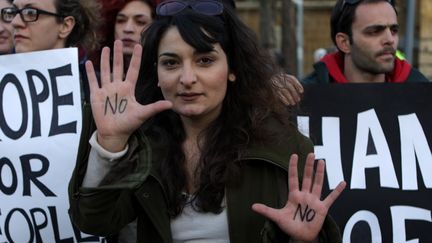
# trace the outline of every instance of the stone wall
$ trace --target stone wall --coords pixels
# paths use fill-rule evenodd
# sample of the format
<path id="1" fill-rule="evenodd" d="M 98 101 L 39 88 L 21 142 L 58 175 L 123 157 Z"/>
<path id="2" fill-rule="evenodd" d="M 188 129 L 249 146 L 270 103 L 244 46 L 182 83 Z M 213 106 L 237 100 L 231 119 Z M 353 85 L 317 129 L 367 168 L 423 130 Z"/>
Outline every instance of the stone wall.
<path id="1" fill-rule="evenodd" d="M 420 38 L 419 59 L 419 67 L 420 71 L 426 75 L 430 80 L 432 77 L 432 1 L 428 0 L 424 0 L 426 1 L 421 1 L 420 6 L 420 35 L 419 40 Z"/>

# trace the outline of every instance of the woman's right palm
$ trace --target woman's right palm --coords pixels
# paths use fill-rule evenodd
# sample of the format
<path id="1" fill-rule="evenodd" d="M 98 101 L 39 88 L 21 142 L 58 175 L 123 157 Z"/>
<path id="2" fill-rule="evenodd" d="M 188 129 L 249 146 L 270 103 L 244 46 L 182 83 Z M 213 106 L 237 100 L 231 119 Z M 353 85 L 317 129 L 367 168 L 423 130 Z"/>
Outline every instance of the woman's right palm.
<path id="1" fill-rule="evenodd" d="M 147 105 L 142 105 L 135 100 L 135 88 L 138 77 L 142 52 L 142 47 L 137 45 L 134 50 L 130 65 L 127 72 L 126 78 L 123 81 L 123 65 L 122 42 L 116 41 L 114 47 L 113 70 L 111 71 L 109 58 L 110 54 L 110 49 L 106 47 L 102 49 L 101 62 L 101 81 L 99 86 L 93 66 L 91 62 L 86 63 L 87 74 L 89 79 L 90 87 L 91 106 L 98 132 L 98 142 L 106 149 L 110 151 L 115 152 L 124 148 L 130 135 L 144 122 L 149 118 L 161 111 L 171 108 L 171 103 L 167 101 L 160 101 Z"/>

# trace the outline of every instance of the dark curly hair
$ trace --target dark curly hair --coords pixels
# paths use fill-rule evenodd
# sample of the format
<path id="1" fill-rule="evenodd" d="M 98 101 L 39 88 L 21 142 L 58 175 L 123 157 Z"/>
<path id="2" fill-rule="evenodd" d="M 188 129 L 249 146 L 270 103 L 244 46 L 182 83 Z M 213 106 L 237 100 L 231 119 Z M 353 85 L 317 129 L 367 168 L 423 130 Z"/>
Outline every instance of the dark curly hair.
<path id="1" fill-rule="evenodd" d="M 102 24 L 98 31 L 99 35 L 101 38 L 101 46 L 107 46 L 111 48 L 113 47 L 115 39 L 115 27 L 117 15 L 127 4 L 133 1 L 140 1 L 146 3 L 150 8 L 152 12 L 152 20 L 155 16 L 155 9 L 157 4 L 161 0 L 102 0 L 101 3 L 101 14 Z M 89 53 L 89 58 L 94 64 L 97 69 L 100 64 L 100 58 L 101 50 L 94 51 L 96 52 Z"/>
<path id="2" fill-rule="evenodd" d="M 117 14 L 129 3 L 137 0 L 104 0 L 102 3 L 102 12 L 101 10 L 103 21 L 103 25 L 101 29 L 101 34 L 104 38 L 102 46 L 106 46 L 113 47 L 114 39 L 114 28 L 116 20 Z M 155 10 L 156 4 L 155 0 L 138 0 L 145 3 L 149 6 L 152 11 L 152 18 L 156 17 L 154 11 Z"/>
<path id="3" fill-rule="evenodd" d="M 271 84 L 270 79 L 274 71 L 274 64 L 269 54 L 260 48 L 254 32 L 238 19 L 231 6 L 226 6 L 223 13 L 219 16 L 210 16 L 197 13 L 187 8 L 177 15 L 169 17 L 158 17 L 144 33 L 142 42 L 143 46 L 143 53 L 140 76 L 136 92 L 137 100 L 144 104 L 163 99 L 161 91 L 157 85 L 158 81 L 157 69 L 158 49 L 159 44 L 165 33 L 173 26 L 177 27 L 183 39 L 199 52 L 207 52 L 213 50 L 213 45 L 219 43 L 226 54 L 230 71 L 236 75 L 236 82 L 228 82 L 227 92 L 224 99 L 221 113 L 199 137 L 198 141 L 200 152 L 198 167 L 195 172 L 197 182 L 194 200 L 196 206 L 196 210 L 217 213 L 221 211 L 221 203 L 224 197 L 225 185 L 234 185 L 241 174 L 240 165 L 236 162 L 244 153 L 248 145 L 257 140 L 270 139 L 270 133 L 264 129 L 263 122 L 271 116 L 288 119 L 287 110 L 278 99 Z M 174 217 L 181 213 L 185 200 L 181 193 L 186 186 L 187 179 L 185 162 L 185 156 L 182 145 L 185 140 L 185 133 L 179 115 L 170 110 L 158 114 L 151 120 L 145 123 L 142 128 L 155 144 L 155 146 L 167 150 L 159 168 L 167 196 L 170 215 Z"/>

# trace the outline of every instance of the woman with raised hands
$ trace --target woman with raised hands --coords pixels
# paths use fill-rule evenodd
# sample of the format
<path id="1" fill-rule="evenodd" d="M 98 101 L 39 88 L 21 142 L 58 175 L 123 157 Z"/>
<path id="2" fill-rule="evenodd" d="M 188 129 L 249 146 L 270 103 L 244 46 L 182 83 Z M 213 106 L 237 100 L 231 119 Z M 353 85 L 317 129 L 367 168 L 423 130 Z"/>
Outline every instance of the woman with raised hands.
<path id="1" fill-rule="evenodd" d="M 189 1 L 169 0 L 161 3 L 156 10 L 157 17 L 144 34 L 142 46 L 135 46 L 128 70 L 124 76 L 122 42 L 117 40 L 114 46 L 112 68 L 110 64 L 110 48 L 104 48 L 101 57 L 100 83 L 97 79 L 91 62 L 86 64 L 91 90 L 91 113 L 87 111 L 77 163 L 69 186 L 71 219 L 81 231 L 96 235 L 109 236 L 117 233 L 128 223 L 137 219 L 136 242 L 341 242 L 337 226 L 327 214 L 329 208 L 345 187 L 344 181 L 322 201 L 321 196 L 324 177 L 324 163 L 321 159 L 314 168 L 313 146 L 290 122 L 290 115 L 278 99 L 270 80 L 274 70 L 269 56 L 259 48 L 252 30 L 246 27 L 231 10 L 216 0 Z M 97 130 L 91 134 L 92 116 Z"/>

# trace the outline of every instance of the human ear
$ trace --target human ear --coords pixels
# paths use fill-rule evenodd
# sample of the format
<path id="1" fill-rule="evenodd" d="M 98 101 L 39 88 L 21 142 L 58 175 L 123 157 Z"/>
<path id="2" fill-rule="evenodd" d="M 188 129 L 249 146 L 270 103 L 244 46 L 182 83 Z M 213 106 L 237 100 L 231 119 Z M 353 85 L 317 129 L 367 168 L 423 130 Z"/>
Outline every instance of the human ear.
<path id="1" fill-rule="evenodd" d="M 340 33 L 337 33 L 335 38 L 338 49 L 345 53 L 345 54 L 350 53 L 351 47 L 350 38 L 347 34 L 339 32 Z"/>
<path id="2" fill-rule="evenodd" d="M 64 18 L 60 28 L 59 35 L 60 38 L 62 39 L 66 39 L 72 31 L 76 23 L 75 18 L 71 16 L 68 16 Z"/>

